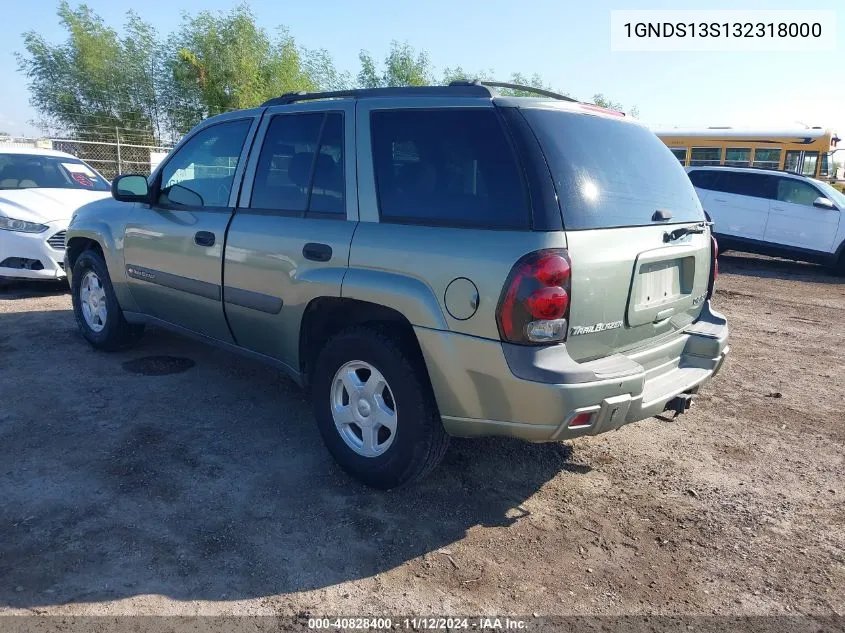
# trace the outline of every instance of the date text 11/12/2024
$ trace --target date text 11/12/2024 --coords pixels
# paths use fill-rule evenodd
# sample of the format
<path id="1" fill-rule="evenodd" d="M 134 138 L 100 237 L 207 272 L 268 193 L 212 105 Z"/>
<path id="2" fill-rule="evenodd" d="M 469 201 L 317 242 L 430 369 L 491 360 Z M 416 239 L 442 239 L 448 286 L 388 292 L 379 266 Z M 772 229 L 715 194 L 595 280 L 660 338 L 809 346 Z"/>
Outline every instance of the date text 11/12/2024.
<path id="1" fill-rule="evenodd" d="M 429 630 L 522 630 L 526 629 L 526 621 L 522 619 L 516 619 L 508 617 L 485 617 L 463 618 L 429 617 L 391 618 L 344 617 L 340 618 L 308 618 L 308 628 L 316 630 L 387 630 L 392 629 Z"/>

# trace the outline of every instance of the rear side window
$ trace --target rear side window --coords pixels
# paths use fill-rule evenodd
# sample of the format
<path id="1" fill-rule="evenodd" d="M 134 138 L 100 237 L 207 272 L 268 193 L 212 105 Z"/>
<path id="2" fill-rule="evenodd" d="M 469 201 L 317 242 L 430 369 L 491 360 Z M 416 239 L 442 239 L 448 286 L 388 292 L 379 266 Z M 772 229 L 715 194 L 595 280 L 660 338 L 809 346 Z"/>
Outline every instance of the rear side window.
<path id="1" fill-rule="evenodd" d="M 650 131 L 642 126 L 615 119 L 556 110 L 531 108 L 521 110 L 537 135 L 554 178 L 567 230 L 649 225 L 657 210 L 669 211 L 672 217 L 671 222 L 704 221 L 704 214 L 695 192 L 685 171 L 671 151 Z"/>
<path id="2" fill-rule="evenodd" d="M 775 177 L 769 175 L 733 172 L 725 172 L 720 175 L 718 183 L 718 190 L 728 193 L 753 197 L 772 199 L 775 193 Z"/>
<path id="3" fill-rule="evenodd" d="M 703 165 L 719 165 L 721 161 L 722 152 L 721 148 L 692 148 L 690 155 L 690 166 Z"/>
<path id="4" fill-rule="evenodd" d="M 514 153 L 496 114 L 492 109 L 463 109 L 415 109 L 374 111 L 371 116 L 373 158 L 381 220 L 388 222 L 505 229 L 529 229 L 529 212 L 523 183 Z"/>
<path id="5" fill-rule="evenodd" d="M 274 116 L 267 130 L 259 158 L 250 203 L 251 208 L 295 213 L 344 215 L 345 211 L 344 200 L 343 133 L 343 117 L 340 112 L 283 114 Z"/>
<path id="6" fill-rule="evenodd" d="M 751 163 L 751 148 L 727 148 L 725 156 L 725 165 L 737 167 L 748 167 Z"/>
<path id="7" fill-rule="evenodd" d="M 673 154 L 679 161 L 681 165 L 686 165 L 686 160 L 687 148 L 669 148 Z"/>
<path id="8" fill-rule="evenodd" d="M 781 149 L 765 148 L 759 148 L 755 150 L 754 155 L 753 166 L 757 167 L 773 169 L 778 169 L 780 162 Z"/>

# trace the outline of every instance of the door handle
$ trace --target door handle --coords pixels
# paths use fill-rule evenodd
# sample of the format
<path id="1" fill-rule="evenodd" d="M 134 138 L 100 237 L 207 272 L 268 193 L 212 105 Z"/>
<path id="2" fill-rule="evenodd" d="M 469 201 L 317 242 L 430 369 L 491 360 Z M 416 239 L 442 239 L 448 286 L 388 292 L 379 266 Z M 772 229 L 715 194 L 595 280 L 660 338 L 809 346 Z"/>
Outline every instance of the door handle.
<path id="1" fill-rule="evenodd" d="M 321 262 L 326 262 L 330 260 L 333 252 L 332 249 L 329 245 L 320 243 L 307 243 L 303 248 L 302 253 L 305 258 L 309 260 Z"/>
<path id="2" fill-rule="evenodd" d="M 195 244 L 199 246 L 206 247 L 212 247 L 215 243 L 215 234 L 207 231 L 200 231 L 195 234 L 194 239 Z"/>
<path id="3" fill-rule="evenodd" d="M 726 201 L 725 199 L 719 198 L 714 198 L 713 200 L 716 202 L 725 203 Z"/>

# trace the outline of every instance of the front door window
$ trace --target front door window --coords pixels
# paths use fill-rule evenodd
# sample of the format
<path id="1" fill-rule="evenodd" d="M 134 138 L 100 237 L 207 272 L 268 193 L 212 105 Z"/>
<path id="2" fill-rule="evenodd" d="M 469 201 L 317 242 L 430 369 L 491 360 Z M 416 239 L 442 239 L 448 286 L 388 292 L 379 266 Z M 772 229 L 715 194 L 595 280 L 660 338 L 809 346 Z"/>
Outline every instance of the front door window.
<path id="1" fill-rule="evenodd" d="M 178 149 L 163 167 L 161 175 L 161 185 L 158 196 L 158 204 L 164 206 L 189 207 L 228 207 L 235 171 L 249 130 L 253 119 L 242 119 L 213 125 L 197 133 Z"/>

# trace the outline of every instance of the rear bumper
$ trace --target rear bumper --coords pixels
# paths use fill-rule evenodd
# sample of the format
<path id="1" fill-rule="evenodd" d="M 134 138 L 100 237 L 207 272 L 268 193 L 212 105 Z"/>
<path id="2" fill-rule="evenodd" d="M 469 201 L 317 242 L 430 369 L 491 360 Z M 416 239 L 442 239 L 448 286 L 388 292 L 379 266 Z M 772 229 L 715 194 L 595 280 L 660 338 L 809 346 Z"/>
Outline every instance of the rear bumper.
<path id="1" fill-rule="evenodd" d="M 564 346 L 542 349 L 506 345 L 499 342 L 447 332 L 416 328 L 446 431 L 457 436 L 508 435 L 532 441 L 551 441 L 606 432 L 661 413 L 677 395 L 695 392 L 721 369 L 728 351 L 728 327 L 725 318 L 711 309 L 708 302 L 700 320 L 667 342 L 624 356 L 619 354 L 585 363 L 577 363 L 569 357 Z M 580 413 L 590 414 L 589 424 L 576 429 L 568 426 L 573 417 Z"/>
<path id="2" fill-rule="evenodd" d="M 41 233 L 24 233 L 4 230 L 0 230 L 0 277 L 18 279 L 41 280 L 53 280 L 65 278 L 63 265 L 64 247 L 63 231 L 67 229 L 67 221 L 48 222 L 49 229 Z M 55 248 L 50 241 L 57 246 L 61 243 L 61 248 Z"/>

